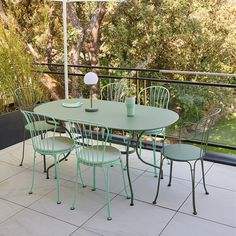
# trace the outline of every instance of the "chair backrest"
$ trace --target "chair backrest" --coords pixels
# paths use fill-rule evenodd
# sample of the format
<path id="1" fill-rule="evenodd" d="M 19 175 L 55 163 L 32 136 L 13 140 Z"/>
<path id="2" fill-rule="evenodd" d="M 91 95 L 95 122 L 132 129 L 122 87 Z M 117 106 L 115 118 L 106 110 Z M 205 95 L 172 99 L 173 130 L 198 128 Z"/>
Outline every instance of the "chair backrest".
<path id="1" fill-rule="evenodd" d="M 221 111 L 220 107 L 219 109 L 218 107 L 215 111 L 210 114 L 209 114 L 204 117 L 198 122 L 194 124 L 195 123 L 188 122 L 184 122 L 181 127 L 179 137 L 180 135 L 180 140 L 188 139 L 189 140 L 190 139 L 186 134 L 187 133 L 191 134 L 191 139 L 198 141 L 201 147 L 202 151 L 204 151 L 205 153 L 208 143 L 208 141 L 209 135 L 215 120 Z M 185 133 L 185 138 L 183 139 L 184 135 Z"/>
<path id="2" fill-rule="evenodd" d="M 20 87 L 15 90 L 15 95 L 17 104 L 21 110 L 22 109 L 33 110 L 33 109 L 36 105 L 38 101 L 38 95 L 36 90 L 35 90 L 30 86 L 26 86 L 24 87 Z"/>
<path id="3" fill-rule="evenodd" d="M 52 152 L 54 151 L 54 141 L 57 124 L 54 118 L 49 116 L 46 116 L 38 113 L 30 112 L 32 111 L 21 110 L 24 116 L 27 127 L 27 130 L 29 130 L 31 136 L 33 147 L 35 151 L 42 150 L 46 150 Z M 46 139 L 50 137 L 50 140 Z"/>
<path id="4" fill-rule="evenodd" d="M 115 101 L 120 102 L 124 102 L 125 100 L 126 92 L 127 88 L 127 84 L 121 81 L 119 82 L 111 83 L 106 85 L 101 88 L 101 99 L 104 100 Z"/>
<path id="5" fill-rule="evenodd" d="M 169 90 L 164 87 L 160 86 L 150 86 L 148 87 L 143 89 L 139 92 L 138 97 L 138 104 L 149 106 L 157 107 L 159 108 L 163 108 L 167 109 L 168 107 L 170 97 Z"/>
<path id="6" fill-rule="evenodd" d="M 9 101 L 11 101 L 11 96 L 6 93 L 3 93 L 1 90 L 0 95 L 0 114 L 3 113 L 8 112 L 9 110 Z"/>
<path id="7" fill-rule="evenodd" d="M 102 124 L 85 122 L 83 121 L 70 121 L 70 130 L 73 138 L 75 142 L 77 156 L 81 161 L 83 163 L 94 165 L 98 164 L 103 164 L 104 160 L 104 154 L 107 147 L 107 143 L 109 136 L 109 129 L 103 125 Z"/>

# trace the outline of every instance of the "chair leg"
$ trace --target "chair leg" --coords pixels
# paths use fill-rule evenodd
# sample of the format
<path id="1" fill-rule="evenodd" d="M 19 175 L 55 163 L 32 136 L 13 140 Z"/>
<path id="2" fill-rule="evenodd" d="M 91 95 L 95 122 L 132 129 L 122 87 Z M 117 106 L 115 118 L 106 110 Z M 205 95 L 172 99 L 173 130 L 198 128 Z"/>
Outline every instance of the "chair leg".
<path id="1" fill-rule="evenodd" d="M 141 157 L 142 145 L 142 139 L 140 137 L 139 144 L 139 154 Z"/>
<path id="2" fill-rule="evenodd" d="M 171 186 L 172 176 L 173 164 L 173 160 L 170 160 L 170 168 L 169 181 L 168 186 Z M 168 160 L 169 160 L 169 159 L 168 158 Z"/>
<path id="3" fill-rule="evenodd" d="M 203 159 L 201 159 L 201 167 L 202 171 L 203 185 L 205 190 L 205 194 L 207 194 L 208 196 L 209 192 L 207 190 L 205 180 L 204 170 L 204 166 Z"/>
<path id="4" fill-rule="evenodd" d="M 33 188 L 35 179 L 35 166 L 36 152 L 34 152 L 33 167 L 33 171 L 32 182 L 31 187 L 29 193 L 30 194 L 34 193 L 33 192 Z"/>
<path id="5" fill-rule="evenodd" d="M 44 173 L 46 173 L 46 168 L 47 170 L 46 165 L 46 157 L 47 156 L 43 155 L 44 167 Z M 45 133 L 44 136 L 43 138 L 43 134 L 41 134 L 41 139 L 45 138 Z"/>
<path id="6" fill-rule="evenodd" d="M 60 197 L 60 174 L 59 157 L 54 157 L 55 169 L 56 178 L 57 190 L 57 204 L 61 204 Z"/>
<path id="7" fill-rule="evenodd" d="M 107 219 L 108 221 L 112 220 L 110 208 L 110 197 L 109 182 L 109 170 L 107 166 L 106 169 L 103 168 L 104 175 L 106 188 L 106 194 L 107 208 L 107 212 L 108 214 Z"/>
<path id="8" fill-rule="evenodd" d="M 155 167 L 156 165 L 156 143 L 154 139 L 152 141 L 153 151 L 154 165 Z M 154 177 L 157 177 L 157 169 L 158 168 L 154 167 Z"/>
<path id="9" fill-rule="evenodd" d="M 195 202 L 195 167 L 196 163 L 195 161 L 193 168 L 191 164 L 191 163 L 188 162 L 190 166 L 191 173 L 192 187 L 192 198 L 193 210 L 193 214 L 196 215 L 197 215 L 196 207 Z"/>
<path id="10" fill-rule="evenodd" d="M 24 159 L 25 147 L 25 140 L 26 130 L 24 130 L 23 139 L 23 145 L 22 154 L 22 158 L 20 163 L 19 166 L 22 166 L 23 164 Z"/>
<path id="11" fill-rule="evenodd" d="M 43 155 L 44 167 L 44 173 L 46 173 L 46 157 L 47 156 Z"/>
<path id="12" fill-rule="evenodd" d="M 74 195 L 74 199 L 72 205 L 70 209 L 73 210 L 75 209 L 75 206 L 77 202 L 78 194 L 78 190 L 79 180 L 78 182 L 79 175 L 78 175 L 80 171 L 80 164 L 77 160 L 77 170 L 76 177 L 75 186 Z M 82 182 L 82 179 L 81 180 Z"/>
<path id="13" fill-rule="evenodd" d="M 93 166 L 93 186 L 92 191 L 96 191 L 96 168 L 97 167 Z"/>
<path id="14" fill-rule="evenodd" d="M 159 192 L 160 185 L 160 181 L 162 173 L 162 167 L 164 159 L 163 157 L 162 159 L 162 155 L 161 153 L 160 162 L 160 169 L 159 173 L 157 186 L 157 190 L 155 198 L 153 202 L 153 204 L 156 204 L 156 202 Z"/>
<path id="15" fill-rule="evenodd" d="M 81 163 L 77 162 L 77 176 L 79 176 L 82 184 L 82 187 L 85 188 L 86 186 L 84 183 L 81 171 L 80 164 Z"/>
<path id="16" fill-rule="evenodd" d="M 121 170 L 122 176 L 124 187 L 125 192 L 126 194 L 126 198 L 129 199 L 130 199 L 130 197 L 127 192 L 127 190 L 125 178 L 123 170 L 124 169 L 122 160 L 120 159 Z"/>

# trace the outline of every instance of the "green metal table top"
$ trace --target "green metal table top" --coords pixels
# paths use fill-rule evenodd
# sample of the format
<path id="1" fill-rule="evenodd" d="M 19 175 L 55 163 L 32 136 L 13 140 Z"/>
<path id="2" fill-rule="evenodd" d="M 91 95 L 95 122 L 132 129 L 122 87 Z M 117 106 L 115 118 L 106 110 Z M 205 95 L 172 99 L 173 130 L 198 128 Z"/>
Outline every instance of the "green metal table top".
<path id="1" fill-rule="evenodd" d="M 35 112 L 54 117 L 56 119 L 64 121 L 73 120 L 79 120 L 91 122 L 100 123 L 108 127 L 108 128 L 115 129 L 131 131 L 144 131 L 157 129 L 166 127 L 176 122 L 179 117 L 177 113 L 173 111 L 167 109 L 163 109 L 147 106 L 139 105 L 135 105 L 135 117 L 128 117 L 126 114 L 126 107 L 125 103 L 101 100 L 93 100 L 93 107 L 98 108 L 98 112 L 86 112 L 84 108 L 89 108 L 90 104 L 90 99 L 65 99 L 63 100 L 59 100 L 42 104 L 38 106 L 34 109 Z M 62 103 L 74 103 L 79 101 L 83 103 L 82 107 L 77 107 L 71 108 L 62 106 Z"/>

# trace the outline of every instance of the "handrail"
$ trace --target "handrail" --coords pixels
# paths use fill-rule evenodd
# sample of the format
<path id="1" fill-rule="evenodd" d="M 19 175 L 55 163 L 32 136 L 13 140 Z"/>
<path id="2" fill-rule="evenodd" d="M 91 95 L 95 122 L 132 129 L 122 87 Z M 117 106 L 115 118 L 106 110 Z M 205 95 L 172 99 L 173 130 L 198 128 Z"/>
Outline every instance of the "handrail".
<path id="1" fill-rule="evenodd" d="M 135 68 L 117 67 L 98 66 L 82 65 L 78 65 L 68 64 L 68 67 L 88 68 L 102 69 L 117 70 L 136 71 L 137 71 L 158 72 L 168 74 L 172 73 L 179 74 L 197 75 L 206 76 L 211 76 L 230 77 L 235 77 L 236 79 L 236 74 L 223 73 L 213 72 L 196 72 L 190 71 L 172 70 L 154 69 L 143 69 Z M 64 66 L 64 64 L 40 63 L 35 62 L 34 64 L 37 65 L 57 66 L 65 67 Z"/>
<path id="2" fill-rule="evenodd" d="M 79 65 L 73 65 L 69 64 L 68 67 L 84 68 L 99 69 L 111 70 L 128 71 L 136 71 L 136 76 L 134 77 L 127 76 L 123 75 L 124 76 L 108 75 L 99 75 L 100 78 L 107 79 L 121 79 L 125 78 L 129 80 L 134 80 L 138 81 L 141 80 L 155 82 L 169 83 L 180 84 L 186 84 L 195 86 L 196 85 L 215 87 L 219 87 L 232 88 L 236 89 L 236 84 L 220 83 L 207 82 L 185 81 L 187 80 L 183 81 L 178 80 L 154 77 L 153 78 L 147 77 L 140 77 L 138 76 L 138 72 L 156 72 L 166 74 L 174 74 L 172 73 L 179 74 L 189 75 L 202 76 L 225 77 L 232 78 L 236 78 L 236 74 L 219 73 L 211 72 L 199 72 L 187 71 L 173 70 L 151 69 L 142 69 L 134 68 L 116 67 L 99 66 Z M 236 146 L 228 146 L 221 144 L 213 143 L 209 142 L 208 145 L 211 146 L 229 149 L 230 150 L 236 150 Z M 50 71 L 35 71 L 38 72 L 59 75 L 64 75 L 64 71 L 52 71 L 48 70 Z M 51 66 L 60 67 L 64 67 L 64 65 L 62 64 L 37 63 L 34 63 L 34 65 Z M 83 76 L 86 74 L 82 73 L 69 73 L 69 75 L 74 76 Z M 174 140 L 174 137 L 170 137 L 168 138 L 173 138 Z"/>

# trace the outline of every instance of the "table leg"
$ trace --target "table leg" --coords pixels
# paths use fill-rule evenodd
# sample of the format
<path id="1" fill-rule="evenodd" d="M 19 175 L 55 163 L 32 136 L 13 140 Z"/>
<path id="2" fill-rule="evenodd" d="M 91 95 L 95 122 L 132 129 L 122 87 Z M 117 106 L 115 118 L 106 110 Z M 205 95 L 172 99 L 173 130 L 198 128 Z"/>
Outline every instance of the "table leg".
<path id="1" fill-rule="evenodd" d="M 46 179 L 49 179 L 49 169 L 53 167 L 54 165 L 55 167 L 55 163 L 54 163 L 47 168 Z M 70 152 L 68 153 L 64 156 L 64 157 L 59 160 L 59 162 L 64 161 L 62 160 L 67 160 L 65 159 L 69 156 Z"/>
<path id="2" fill-rule="evenodd" d="M 159 166 L 155 166 L 155 165 L 145 161 L 141 158 L 138 148 L 139 148 L 139 143 L 141 138 L 144 132 L 145 134 L 145 131 L 144 131 L 142 131 L 138 136 L 136 144 L 136 152 L 138 159 L 144 163 L 144 164 L 160 169 L 160 167 Z"/>

